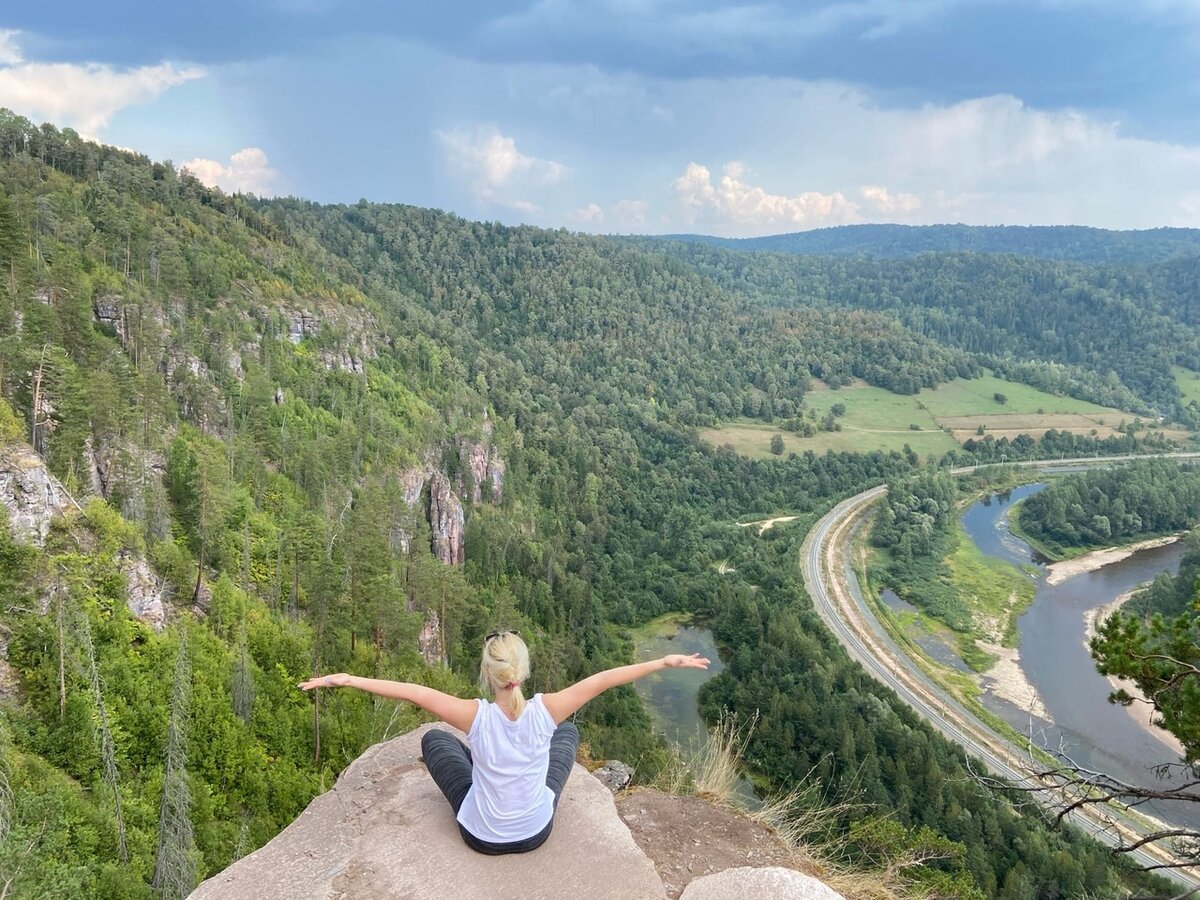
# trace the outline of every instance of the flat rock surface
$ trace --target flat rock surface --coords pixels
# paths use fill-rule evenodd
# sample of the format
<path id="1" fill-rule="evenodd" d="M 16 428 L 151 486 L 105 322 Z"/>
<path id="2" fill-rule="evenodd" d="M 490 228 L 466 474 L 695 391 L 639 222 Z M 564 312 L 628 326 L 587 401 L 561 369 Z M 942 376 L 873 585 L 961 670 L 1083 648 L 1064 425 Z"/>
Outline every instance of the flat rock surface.
<path id="1" fill-rule="evenodd" d="M 766 827 L 730 810 L 696 797 L 681 797 L 650 789 L 639 789 L 617 796 L 617 810 L 632 832 L 636 842 L 653 861 L 670 898 L 678 898 L 692 880 L 733 868 L 748 866 L 798 868 L 800 864 L 791 851 Z M 764 897 L 773 895 L 749 893 L 747 897 Z"/>
<path id="2" fill-rule="evenodd" d="M 446 900 L 484 896 L 528 900 L 558 900 L 565 897 L 634 900 L 665 897 L 662 881 L 616 812 L 610 791 L 576 764 L 561 799 L 550 838 L 538 849 L 526 854 L 493 857 L 477 854 L 462 843 L 451 809 L 419 760 L 421 736 L 432 727 L 458 733 L 444 725 L 433 723 L 371 748 L 342 773 L 334 788 L 314 799 L 298 819 L 262 848 L 202 883 L 191 896 L 195 900 L 381 900 L 386 897 Z"/>
<path id="3" fill-rule="evenodd" d="M 845 900 L 842 895 L 834 891 L 816 879 L 790 869 L 776 867 L 762 868 L 743 867 L 730 869 L 692 881 L 682 894 L 682 900 L 743 900 L 747 898 L 771 898 L 775 900 Z"/>

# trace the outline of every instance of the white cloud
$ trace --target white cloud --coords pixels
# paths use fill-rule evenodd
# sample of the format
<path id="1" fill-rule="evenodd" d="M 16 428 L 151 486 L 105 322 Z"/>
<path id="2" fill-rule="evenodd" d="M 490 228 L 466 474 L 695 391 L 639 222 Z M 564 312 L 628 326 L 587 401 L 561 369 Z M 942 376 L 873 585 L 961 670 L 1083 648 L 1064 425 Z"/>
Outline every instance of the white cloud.
<path id="1" fill-rule="evenodd" d="M 650 208 L 649 203 L 643 200 L 631 199 L 622 199 L 612 206 L 611 217 L 617 224 L 632 227 L 644 226 L 648 219 Z"/>
<path id="2" fill-rule="evenodd" d="M 603 221 L 604 217 L 604 212 L 602 207 L 595 203 L 589 203 L 587 206 L 576 209 L 573 214 L 573 218 L 581 222 L 593 224 L 597 224 Z"/>
<path id="3" fill-rule="evenodd" d="M 16 39 L 18 32 L 14 30 L 0 30 L 0 66 L 6 66 L 18 64 L 23 60 Z"/>
<path id="4" fill-rule="evenodd" d="M 644 230 L 650 217 L 650 205 L 646 200 L 625 198 L 610 205 L 607 209 L 594 202 L 573 211 L 570 215 L 571 219 L 597 229 L 603 223 L 613 230 L 632 231 Z"/>
<path id="5" fill-rule="evenodd" d="M 909 193 L 891 193 L 886 187 L 875 185 L 868 185 L 861 188 L 859 192 L 865 204 L 881 214 L 908 214 L 920 208 L 921 202 L 919 198 Z"/>
<path id="6" fill-rule="evenodd" d="M 736 160 L 726 163 L 719 185 L 713 185 L 709 168 L 694 162 L 689 163 L 683 174 L 672 183 L 685 209 L 685 216 L 691 223 L 708 211 L 714 213 L 717 220 L 738 225 L 765 226 L 776 225 L 808 228 L 857 221 L 859 206 L 839 192 L 827 194 L 809 191 L 790 196 L 768 193 L 763 187 L 750 184 L 743 180 L 745 166 Z"/>
<path id="7" fill-rule="evenodd" d="M 436 131 L 435 135 L 445 151 L 447 163 L 453 172 L 468 180 L 473 190 L 479 198 L 515 207 L 515 203 L 529 203 L 507 199 L 500 193 L 503 189 L 552 185 L 561 180 L 570 170 L 559 162 L 527 155 L 519 151 L 513 138 L 503 135 L 493 124 L 445 131 Z"/>
<path id="8" fill-rule="evenodd" d="M 180 165 L 203 183 L 212 187 L 219 187 L 229 193 L 243 192 L 264 196 L 273 196 L 278 193 L 281 179 L 278 171 L 270 166 L 266 153 L 261 148 L 249 147 L 232 154 L 227 163 L 201 158 L 192 159 Z"/>
<path id="9" fill-rule="evenodd" d="M 505 205 L 529 216 L 539 215 L 543 212 L 542 207 L 537 204 L 527 200 L 515 199 L 516 200 L 506 201 Z"/>
<path id="10" fill-rule="evenodd" d="M 27 62 L 23 60 L 16 40 L 18 31 L 0 31 L 0 104 L 32 118 L 48 120 L 60 126 L 70 126 L 87 133 L 102 130 L 113 115 L 125 107 L 151 101 L 170 88 L 204 76 L 206 71 L 198 67 L 179 67 L 171 63 L 120 70 L 106 64 L 44 63 Z"/>

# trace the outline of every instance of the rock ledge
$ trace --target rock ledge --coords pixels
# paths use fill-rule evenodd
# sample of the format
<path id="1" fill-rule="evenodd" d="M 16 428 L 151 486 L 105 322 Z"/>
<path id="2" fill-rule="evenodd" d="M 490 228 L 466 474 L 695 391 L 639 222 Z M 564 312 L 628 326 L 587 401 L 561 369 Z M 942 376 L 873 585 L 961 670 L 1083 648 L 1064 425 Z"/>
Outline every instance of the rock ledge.
<path id="1" fill-rule="evenodd" d="M 195 900 L 352 900 L 419 898 L 454 900 L 473 896 L 520 897 L 524 900 L 558 900 L 562 897 L 660 900 L 666 896 L 662 882 L 618 815 L 610 792 L 579 765 L 575 765 L 560 804 L 551 836 L 541 848 L 527 854 L 493 857 L 476 854 L 463 844 L 449 806 L 418 759 L 421 736 L 432 727 L 453 731 L 444 725 L 427 725 L 369 749 L 340 776 L 334 788 L 315 799 L 295 821 L 264 847 L 202 883 L 191 896 Z"/>

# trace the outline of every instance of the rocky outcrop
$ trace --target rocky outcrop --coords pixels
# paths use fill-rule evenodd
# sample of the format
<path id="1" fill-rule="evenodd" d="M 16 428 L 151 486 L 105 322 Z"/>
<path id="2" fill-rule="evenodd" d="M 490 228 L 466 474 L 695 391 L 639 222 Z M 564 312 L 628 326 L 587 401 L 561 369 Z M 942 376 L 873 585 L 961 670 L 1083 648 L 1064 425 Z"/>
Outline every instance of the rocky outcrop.
<path id="1" fill-rule="evenodd" d="M 124 576 L 126 580 L 127 605 L 135 617 L 157 631 L 161 632 L 165 624 L 165 610 L 163 584 L 154 574 L 144 558 L 127 550 L 122 550 L 117 553 L 116 560 L 117 568 Z"/>
<path id="2" fill-rule="evenodd" d="M 346 350 L 322 350 L 318 355 L 326 369 L 346 371 L 356 374 L 362 374 L 364 370 L 364 363 L 362 357 Z"/>
<path id="3" fill-rule="evenodd" d="M 307 337 L 316 333 L 319 325 L 319 319 L 307 310 L 298 310 L 285 307 L 281 310 L 284 316 L 284 322 L 287 333 L 287 339 L 295 345 L 299 344 Z"/>
<path id="4" fill-rule="evenodd" d="M 731 868 L 754 867 L 776 867 L 805 870 L 804 862 L 767 827 L 734 810 L 694 796 L 677 796 L 655 790 L 637 788 L 623 792 L 616 797 L 617 810 L 638 844 L 653 861 L 670 899 L 678 898 L 691 883 Z M 769 893 L 751 893 L 723 895 L 731 898 L 775 896 Z"/>
<path id="5" fill-rule="evenodd" d="M 615 794 L 629 786 L 635 773 L 634 769 L 620 760 L 607 760 L 605 764 L 591 774 Z"/>
<path id="6" fill-rule="evenodd" d="M 771 898 L 775 900 L 845 900 L 842 896 L 814 878 L 791 869 L 779 867 L 742 867 L 727 869 L 721 872 L 695 879 L 688 884 L 681 896 L 681 900 L 741 900 L 745 898 Z"/>
<path id="7" fill-rule="evenodd" d="M 374 317 L 363 309 L 343 305 L 328 307 L 312 301 L 320 309 L 316 313 L 310 308 L 297 308 L 286 306 L 280 308 L 287 339 L 297 345 L 307 338 L 317 336 L 324 326 L 329 330 L 320 342 L 325 345 L 318 350 L 317 355 L 326 369 L 362 374 L 366 361 L 377 356 L 373 343 L 380 331 Z"/>
<path id="8" fill-rule="evenodd" d="M 0 501 L 8 510 L 10 527 L 15 538 L 40 546 L 44 545 L 53 519 L 65 512 L 71 502 L 60 482 L 48 470 L 43 459 L 27 445 L 14 445 L 0 450 Z"/>
<path id="9" fill-rule="evenodd" d="M 481 431 L 482 435 L 479 441 L 464 438 L 459 441 L 460 470 L 470 474 L 473 503 L 479 503 L 485 500 L 498 504 L 502 499 L 505 471 L 505 463 L 498 449 L 492 441 L 493 426 L 485 410 Z M 464 489 L 463 478 L 460 474 L 457 487 L 461 493 Z"/>
<path id="10" fill-rule="evenodd" d="M 445 659 L 443 640 L 443 635 L 438 615 L 435 611 L 429 610 L 418 638 L 418 649 L 427 664 L 431 666 L 445 664 Z"/>
<path id="11" fill-rule="evenodd" d="M 42 458 L 26 445 L 14 445 L 0 449 L 0 501 L 8 511 L 9 526 L 14 537 L 39 547 L 43 546 L 54 519 L 77 507 L 56 477 L 48 471 Z M 133 615 L 156 630 L 161 630 L 166 620 L 162 586 L 143 557 L 128 550 L 119 550 L 115 560 L 117 569 L 125 576 L 127 588 L 126 602 Z M 51 597 L 43 595 L 41 613 L 46 614 Z"/>
<path id="12" fill-rule="evenodd" d="M 462 503 L 451 489 L 449 479 L 438 470 L 430 478 L 428 519 L 431 527 L 433 551 L 436 557 L 443 563 L 453 565 L 461 564 L 464 560 L 464 528 L 465 518 Z"/>
<path id="13" fill-rule="evenodd" d="M 416 507 L 421 499 L 425 485 L 432 476 L 435 470 L 428 461 L 423 465 L 411 468 L 401 473 L 400 478 L 403 500 L 411 507 Z"/>
<path id="14" fill-rule="evenodd" d="M 464 439 L 459 444 L 460 465 L 463 471 L 470 473 L 473 502 L 478 503 L 482 501 L 482 486 L 487 480 L 489 448 L 485 443 L 478 443 Z M 461 475 L 459 481 L 460 491 L 463 487 Z"/>
<path id="15" fill-rule="evenodd" d="M 104 295 L 93 298 L 93 309 L 96 320 L 102 325 L 115 331 L 124 345 L 127 339 L 123 306 L 123 298 L 119 295 Z"/>
<path id="16" fill-rule="evenodd" d="M 798 900 L 838 900 L 839 895 L 799 870 L 794 855 L 765 826 L 703 800 L 644 790 L 625 792 L 615 804 L 612 794 L 581 766 L 575 764 L 560 801 L 550 837 L 539 849 L 526 854 L 488 857 L 469 850 L 462 841 L 450 807 L 420 761 L 420 738 L 433 727 L 461 735 L 444 725 L 434 723 L 371 748 L 343 772 L 332 790 L 314 799 L 300 817 L 265 846 L 199 885 L 190 900 L 347 900 L 495 898 L 606 900 L 730 900 L 776 897 Z"/>
<path id="17" fill-rule="evenodd" d="M 591 898 L 598 900 L 654 900 L 667 896 L 654 867 L 618 817 L 610 793 L 580 766 L 574 766 L 557 811 L 552 834 L 543 846 L 527 854 L 488 857 L 471 851 L 462 841 L 450 807 L 419 760 L 421 734 L 440 725 L 428 725 L 370 749 L 343 772 L 332 790 L 316 798 L 298 819 L 266 845 L 198 886 L 192 900 L 267 900 L 422 898 L 426 900 L 456 900 L 475 897 L 518 897 L 528 900 Z"/>
<path id="18" fill-rule="evenodd" d="M 491 488 L 491 502 L 497 504 L 501 502 L 503 495 L 504 481 L 506 468 L 504 460 L 500 456 L 498 448 L 493 446 L 490 450 L 486 474 L 488 482 Z"/>

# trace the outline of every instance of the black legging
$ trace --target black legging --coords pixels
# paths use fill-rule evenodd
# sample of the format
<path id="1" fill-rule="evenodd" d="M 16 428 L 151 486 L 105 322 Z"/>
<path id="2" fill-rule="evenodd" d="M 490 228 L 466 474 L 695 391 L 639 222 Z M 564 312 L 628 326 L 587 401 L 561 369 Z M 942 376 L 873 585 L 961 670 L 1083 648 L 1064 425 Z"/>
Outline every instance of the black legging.
<path id="1" fill-rule="evenodd" d="M 456 816 L 472 783 L 472 761 L 469 748 L 455 736 L 443 730 L 432 729 L 423 736 L 421 745 L 426 767 L 437 785 L 448 800 Z M 574 763 L 579 740 L 578 729 L 569 721 L 558 725 L 551 739 L 546 784 L 554 793 L 555 810 Z M 465 843 L 478 852 L 493 855 L 528 852 L 540 846 L 550 835 L 553 818 L 540 833 L 521 841 L 505 843 L 495 843 L 481 840 L 459 825 L 459 829 Z"/>

